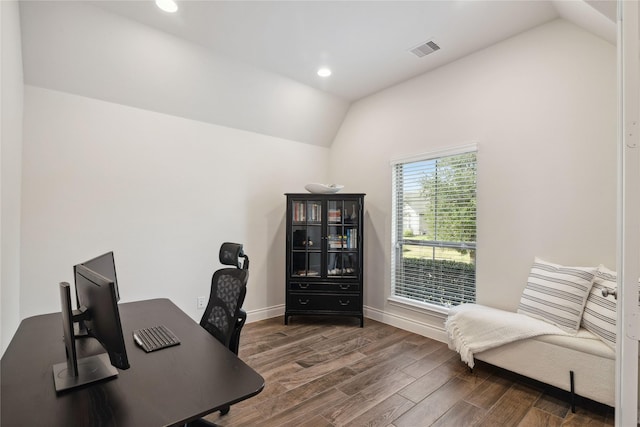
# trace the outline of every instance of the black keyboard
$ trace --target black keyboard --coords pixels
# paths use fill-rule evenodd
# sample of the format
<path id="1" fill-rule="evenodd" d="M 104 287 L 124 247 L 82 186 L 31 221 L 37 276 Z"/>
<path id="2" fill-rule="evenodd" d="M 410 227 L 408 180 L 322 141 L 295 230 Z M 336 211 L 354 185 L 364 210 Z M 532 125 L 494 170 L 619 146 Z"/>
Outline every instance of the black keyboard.
<path id="1" fill-rule="evenodd" d="M 134 341 L 147 352 L 150 352 L 173 346 L 180 344 L 180 341 L 173 332 L 163 325 L 135 330 L 133 334 Z"/>

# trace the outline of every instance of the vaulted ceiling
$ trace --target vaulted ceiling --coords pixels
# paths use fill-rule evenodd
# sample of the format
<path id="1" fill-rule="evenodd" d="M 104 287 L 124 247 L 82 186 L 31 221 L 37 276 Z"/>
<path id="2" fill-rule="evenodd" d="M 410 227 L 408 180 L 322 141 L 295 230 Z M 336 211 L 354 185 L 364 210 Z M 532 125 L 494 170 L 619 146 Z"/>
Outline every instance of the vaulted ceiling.
<path id="1" fill-rule="evenodd" d="M 557 18 L 564 18 L 615 44 L 615 1 L 257 1 L 178 1 L 179 10 L 174 15 L 159 10 L 152 1 L 21 1 L 21 17 L 25 82 L 29 84 L 292 140 L 324 146 L 330 146 L 350 103 Z M 409 51 L 430 40 L 441 48 L 426 56 L 418 57 Z M 331 77 L 320 77 L 315 72 L 323 65 L 332 69 Z"/>

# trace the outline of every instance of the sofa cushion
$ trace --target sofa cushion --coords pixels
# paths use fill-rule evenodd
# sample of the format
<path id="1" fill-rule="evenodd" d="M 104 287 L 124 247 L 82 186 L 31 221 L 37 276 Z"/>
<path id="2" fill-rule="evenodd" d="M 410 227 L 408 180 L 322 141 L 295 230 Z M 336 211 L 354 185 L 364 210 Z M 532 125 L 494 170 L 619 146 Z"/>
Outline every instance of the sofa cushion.
<path id="1" fill-rule="evenodd" d="M 565 348 L 570 350 L 574 350 L 583 353 L 612 360 L 615 360 L 615 351 L 608 346 L 596 335 L 581 327 L 576 335 L 542 335 L 531 339 L 533 339 Z"/>
<path id="2" fill-rule="evenodd" d="M 615 350 L 616 336 L 616 300 L 611 292 L 617 290 L 617 275 L 615 271 L 612 271 L 601 265 L 595 273 L 593 281 L 593 285 L 588 297 L 585 307 L 582 322 L 583 327 L 597 336 L 607 345 L 611 348 Z M 609 294 L 606 298 L 602 293 L 605 288 L 609 290 Z"/>
<path id="3" fill-rule="evenodd" d="M 551 263 L 536 257 L 530 272 L 527 285 L 521 297 L 518 312 L 553 324 L 568 332 L 577 333 L 580 326 L 584 308 L 592 285 L 592 281 L 596 268 L 592 267 L 569 267 Z"/>

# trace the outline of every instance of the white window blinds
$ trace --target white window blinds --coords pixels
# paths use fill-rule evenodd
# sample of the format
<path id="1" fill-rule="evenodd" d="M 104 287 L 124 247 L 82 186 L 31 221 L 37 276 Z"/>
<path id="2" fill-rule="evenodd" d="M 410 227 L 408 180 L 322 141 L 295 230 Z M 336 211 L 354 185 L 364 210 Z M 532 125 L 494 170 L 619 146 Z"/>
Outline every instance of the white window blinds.
<path id="1" fill-rule="evenodd" d="M 475 302 L 476 216 L 476 146 L 459 153 L 424 157 L 393 163 L 393 181 L 394 203 L 393 209 L 392 294 L 412 300 L 447 307 L 458 305 L 464 302 Z"/>

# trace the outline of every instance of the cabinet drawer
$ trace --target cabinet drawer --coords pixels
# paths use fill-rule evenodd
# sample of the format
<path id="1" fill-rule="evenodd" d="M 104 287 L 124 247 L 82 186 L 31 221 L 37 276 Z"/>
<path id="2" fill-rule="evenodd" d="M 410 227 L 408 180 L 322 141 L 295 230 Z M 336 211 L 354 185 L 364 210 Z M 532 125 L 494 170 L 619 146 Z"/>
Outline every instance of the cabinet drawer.
<path id="1" fill-rule="evenodd" d="M 315 294 L 311 293 L 290 293 L 287 298 L 287 310 L 308 311 L 339 311 L 360 312 L 362 308 L 361 296 L 348 294 L 342 295 Z"/>
<path id="2" fill-rule="evenodd" d="M 317 282 L 313 283 L 307 282 L 291 282 L 289 285 L 289 291 L 305 291 L 324 292 L 341 293 L 345 292 L 356 293 L 360 291 L 360 283 L 327 283 Z"/>

